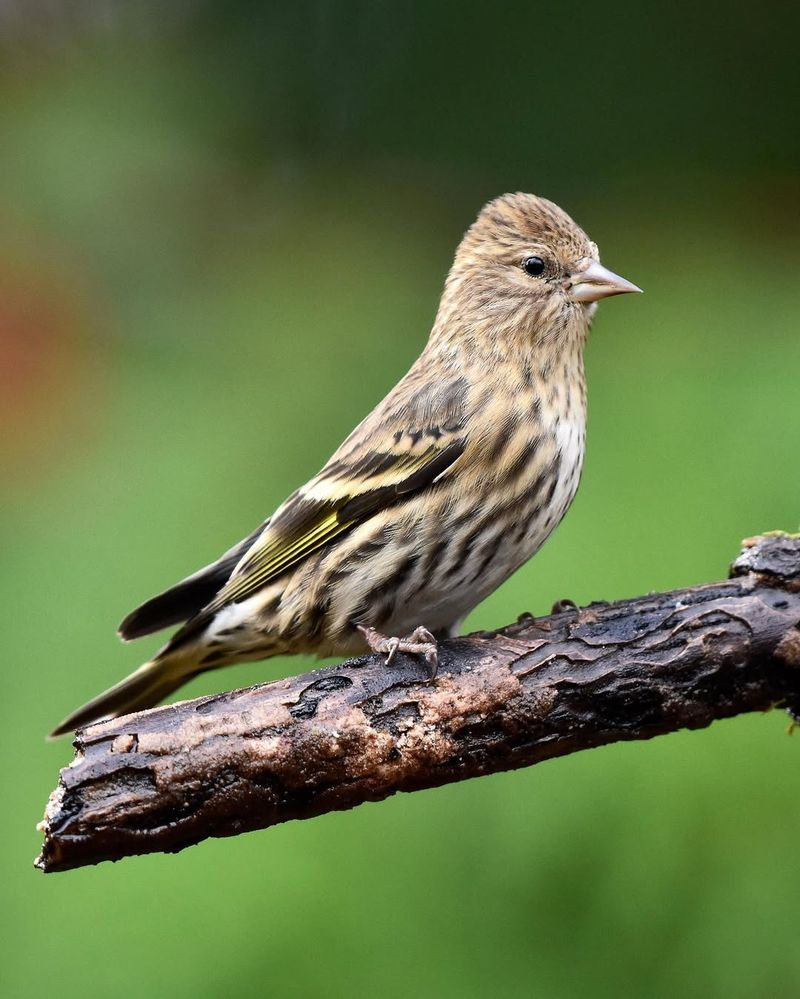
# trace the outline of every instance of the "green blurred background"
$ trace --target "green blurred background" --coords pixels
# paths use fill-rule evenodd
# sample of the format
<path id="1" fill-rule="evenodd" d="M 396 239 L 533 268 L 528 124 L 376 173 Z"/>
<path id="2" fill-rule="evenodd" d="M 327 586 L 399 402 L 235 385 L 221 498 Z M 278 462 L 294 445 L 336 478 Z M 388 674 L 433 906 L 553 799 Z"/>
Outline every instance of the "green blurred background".
<path id="1" fill-rule="evenodd" d="M 0 987 L 5 995 L 354 996 L 794 996 L 798 987 L 798 751 L 782 713 L 739 718 L 703 731 L 601 749 L 539 766 L 159 856 L 46 877 L 31 869 L 43 805 L 71 749 L 41 739 L 56 720 L 145 659 L 157 640 L 121 647 L 113 629 L 125 611 L 237 541 L 310 474 L 411 363 L 424 342 L 454 246 L 482 203 L 507 189 L 543 193 L 568 209 L 600 245 L 605 263 L 644 287 L 646 295 L 603 304 L 589 344 L 590 428 L 585 480 L 571 513 L 544 551 L 471 616 L 471 627 L 502 625 L 524 610 L 543 613 L 556 598 L 609 599 L 720 578 L 744 535 L 799 525 L 800 366 L 796 14 L 785 4 L 536 4 L 85 2 L 29 3 L 0 5 L 0 421 L 3 647 L 0 729 L 4 759 Z M 193 695 L 294 672 L 310 663 L 278 660 L 210 674 L 186 690 Z"/>

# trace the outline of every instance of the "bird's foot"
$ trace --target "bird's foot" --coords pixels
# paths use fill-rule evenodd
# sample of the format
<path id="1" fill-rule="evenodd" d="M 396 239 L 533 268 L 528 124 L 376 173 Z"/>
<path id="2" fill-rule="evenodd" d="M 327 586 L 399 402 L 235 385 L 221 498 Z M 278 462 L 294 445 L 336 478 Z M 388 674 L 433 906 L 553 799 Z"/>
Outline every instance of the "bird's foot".
<path id="1" fill-rule="evenodd" d="M 371 651 L 387 655 L 385 664 L 390 666 L 398 651 L 422 656 L 430 667 L 430 681 L 436 677 L 438 666 L 438 644 L 434 635 L 425 626 L 418 626 L 410 635 L 403 637 L 392 637 L 384 635 L 373 628 L 359 625 L 357 629 L 362 632 Z"/>
<path id="2" fill-rule="evenodd" d="M 553 615 L 569 611 L 573 611 L 579 609 L 576 603 L 569 599 L 562 599 L 555 602 L 552 607 L 551 612 Z"/>

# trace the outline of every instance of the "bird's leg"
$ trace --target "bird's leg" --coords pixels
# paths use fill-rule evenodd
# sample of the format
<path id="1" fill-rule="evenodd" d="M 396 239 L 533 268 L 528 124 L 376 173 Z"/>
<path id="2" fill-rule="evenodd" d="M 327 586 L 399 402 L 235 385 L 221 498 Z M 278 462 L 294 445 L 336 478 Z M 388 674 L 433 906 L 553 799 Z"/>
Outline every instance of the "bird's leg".
<path id="1" fill-rule="evenodd" d="M 410 654 L 423 656 L 430 668 L 430 679 L 433 680 L 436 676 L 438 668 L 438 644 L 436 638 L 425 626 L 417 626 L 410 635 L 403 637 L 391 637 L 384 635 L 373 628 L 357 625 L 358 629 L 362 632 L 371 651 L 387 655 L 386 664 L 390 666 L 398 651 Z"/>

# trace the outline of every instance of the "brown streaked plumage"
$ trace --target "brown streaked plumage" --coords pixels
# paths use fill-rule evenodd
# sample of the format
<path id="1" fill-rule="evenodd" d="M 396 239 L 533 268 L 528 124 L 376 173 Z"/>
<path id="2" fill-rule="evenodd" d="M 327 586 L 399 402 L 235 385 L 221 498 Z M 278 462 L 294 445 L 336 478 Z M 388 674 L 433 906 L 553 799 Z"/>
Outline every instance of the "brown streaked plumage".
<path id="1" fill-rule="evenodd" d="M 422 654 L 436 671 L 436 637 L 452 634 L 467 613 L 537 551 L 563 517 L 577 489 L 584 454 L 586 403 L 583 350 L 597 299 L 639 289 L 600 266 L 597 248 L 560 207 L 531 195 L 514 193 L 488 203 L 457 248 L 428 344 L 409 372 L 339 447 L 325 467 L 247 538 L 214 563 L 139 607 L 121 623 L 120 636 L 130 640 L 185 621 L 153 660 L 67 718 L 52 734 L 57 735 L 100 718 L 154 705 L 199 671 L 284 653 L 353 654 L 372 648 L 394 656 L 398 649 Z"/>

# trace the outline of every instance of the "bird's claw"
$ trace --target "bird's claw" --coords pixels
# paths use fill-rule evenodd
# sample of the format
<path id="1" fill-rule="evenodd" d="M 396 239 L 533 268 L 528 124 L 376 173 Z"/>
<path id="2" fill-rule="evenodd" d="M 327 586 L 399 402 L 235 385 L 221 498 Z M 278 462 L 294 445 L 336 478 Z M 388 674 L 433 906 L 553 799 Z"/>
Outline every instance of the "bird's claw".
<path id="1" fill-rule="evenodd" d="M 385 661 L 386 666 L 392 663 L 401 644 L 401 640 L 397 637 L 390 637 L 384 643 L 385 647 L 381 651 L 388 651 L 387 657 Z"/>
<path id="2" fill-rule="evenodd" d="M 434 635 L 425 626 L 419 626 L 409 635 L 404 637 L 388 636 L 383 635 L 374 628 L 357 625 L 358 629 L 362 632 L 371 651 L 386 655 L 385 665 L 391 665 L 395 658 L 398 651 L 413 655 L 421 655 L 430 667 L 430 680 L 435 679 L 438 669 L 438 644 Z"/>

